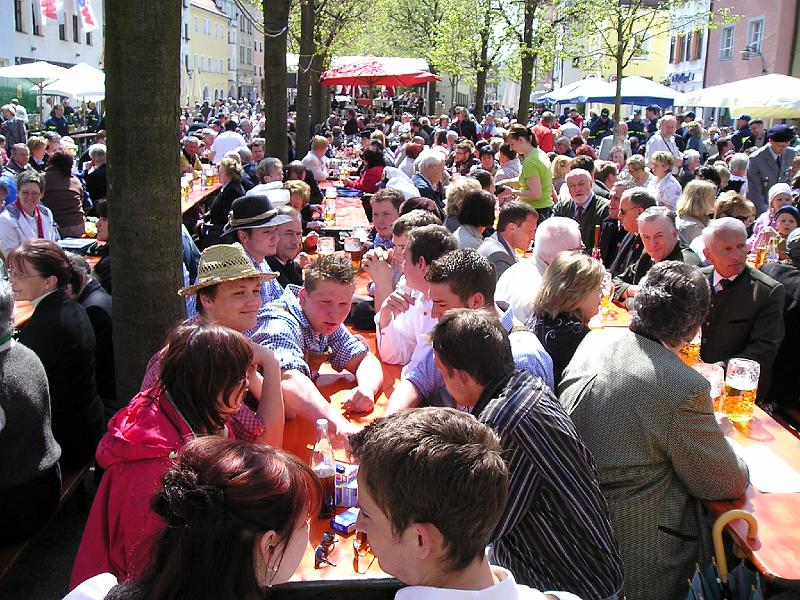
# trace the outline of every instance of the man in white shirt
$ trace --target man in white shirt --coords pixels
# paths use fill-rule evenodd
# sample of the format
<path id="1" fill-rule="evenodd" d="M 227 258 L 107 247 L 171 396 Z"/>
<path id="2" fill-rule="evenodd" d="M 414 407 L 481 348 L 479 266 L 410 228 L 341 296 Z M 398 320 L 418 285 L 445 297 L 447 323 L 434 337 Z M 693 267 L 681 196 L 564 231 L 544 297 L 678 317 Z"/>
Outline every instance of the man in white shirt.
<path id="1" fill-rule="evenodd" d="M 578 224 L 574 219 L 566 217 L 550 217 L 537 226 L 532 258 L 520 261 L 508 268 L 498 280 L 495 295 L 496 300 L 507 302 L 518 320 L 525 323 L 531 315 L 531 305 L 539 289 L 544 271 L 561 251 L 581 251 L 581 232 Z"/>
<path id="2" fill-rule="evenodd" d="M 27 125 L 29 119 L 27 111 L 25 107 L 19 103 L 19 99 L 13 98 L 10 103 L 16 108 L 16 118 L 20 120 Z"/>
<path id="3" fill-rule="evenodd" d="M 215 138 L 210 151 L 210 160 L 217 165 L 227 152 L 231 151 L 235 151 L 242 146 L 247 147 L 247 143 L 243 136 L 236 132 L 237 124 L 234 120 L 227 120 L 225 124 L 225 131 L 221 133 Z"/>
<path id="4" fill-rule="evenodd" d="M 302 162 L 306 169 L 310 170 L 317 182 L 324 181 L 328 178 L 328 174 L 325 156 L 329 143 L 327 138 L 319 135 L 313 137 L 310 150 L 302 160 Z"/>
<path id="5" fill-rule="evenodd" d="M 645 156 L 648 163 L 655 152 L 664 151 L 671 153 L 674 156 L 673 175 L 677 175 L 683 163 L 682 155 L 676 143 L 674 135 L 677 129 L 677 118 L 673 115 L 665 115 L 659 119 L 658 124 L 659 132 L 654 134 L 647 143 Z"/>
<path id="6" fill-rule="evenodd" d="M 433 305 L 428 297 L 429 285 L 425 278 L 430 263 L 444 254 L 457 248 L 457 243 L 453 235 L 442 225 L 428 225 L 410 230 L 407 242 L 402 250 L 402 262 L 400 266 L 403 276 L 397 287 L 382 304 L 375 317 L 377 350 L 384 363 L 405 365 L 403 372 L 417 365 L 427 351 L 427 340 L 425 336 L 432 330 L 436 323 L 431 314 Z M 395 253 L 399 249 L 396 242 Z"/>
<path id="7" fill-rule="evenodd" d="M 529 600 L 551 598 L 570 600 L 578 597 L 565 592 L 544 594 L 532 588 L 517 584 L 509 571 L 489 564 L 485 550 L 491 532 L 505 508 L 509 477 L 498 438 L 493 431 L 470 415 L 453 409 L 428 407 L 398 413 L 378 420 L 350 438 L 351 448 L 360 465 L 358 474 L 359 506 L 357 529 L 367 534 L 371 550 L 384 571 L 408 585 L 396 593 L 395 600 Z M 368 566 L 364 558 L 359 558 L 361 570 Z"/>
<path id="8" fill-rule="evenodd" d="M 262 158 L 256 168 L 256 175 L 259 182 L 256 186 L 247 191 L 246 196 L 260 195 L 264 195 L 268 197 L 274 208 L 288 205 L 290 198 L 290 191 L 283 188 L 283 164 L 279 159 L 272 157 Z"/>

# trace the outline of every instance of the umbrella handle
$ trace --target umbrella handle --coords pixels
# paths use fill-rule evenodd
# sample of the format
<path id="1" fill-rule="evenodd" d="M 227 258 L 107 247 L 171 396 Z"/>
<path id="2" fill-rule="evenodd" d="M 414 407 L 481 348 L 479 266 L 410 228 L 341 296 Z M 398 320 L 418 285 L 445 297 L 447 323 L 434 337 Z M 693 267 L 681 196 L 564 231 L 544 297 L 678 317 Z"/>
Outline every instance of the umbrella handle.
<path id="1" fill-rule="evenodd" d="M 758 529 L 758 525 L 754 515 L 744 510 L 738 509 L 734 509 L 724 513 L 717 518 L 713 526 L 712 534 L 715 556 L 721 580 L 723 584 L 727 584 L 728 580 L 728 571 L 722 537 L 722 532 L 726 525 L 735 520 L 742 519 L 748 523 L 748 531 L 747 535 L 748 539 L 753 540 L 757 537 Z"/>

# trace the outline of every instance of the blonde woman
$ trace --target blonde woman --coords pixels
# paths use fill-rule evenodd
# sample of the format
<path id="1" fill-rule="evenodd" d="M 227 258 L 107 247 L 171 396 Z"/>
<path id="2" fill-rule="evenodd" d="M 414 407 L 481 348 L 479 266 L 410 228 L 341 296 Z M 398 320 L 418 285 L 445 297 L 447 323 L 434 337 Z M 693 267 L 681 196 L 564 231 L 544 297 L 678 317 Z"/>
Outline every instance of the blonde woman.
<path id="1" fill-rule="evenodd" d="M 458 217 L 466 193 L 470 191 L 482 189 L 480 183 L 475 179 L 471 177 L 460 177 L 453 180 L 446 188 L 446 202 L 445 209 L 446 217 L 443 225 L 452 233 L 456 231 L 461 224 Z"/>
<path id="2" fill-rule="evenodd" d="M 552 189 L 558 193 L 565 181 L 565 175 L 570 171 L 573 159 L 564 155 L 559 155 L 554 158 L 551 163 L 551 170 L 553 178 L 552 183 Z"/>
<path id="3" fill-rule="evenodd" d="M 651 158 L 651 171 L 653 175 L 647 185 L 648 192 L 656 198 L 658 205 L 667 207 L 674 211 L 676 208 L 678 200 L 682 192 L 680 184 L 672 174 L 672 170 L 674 165 L 674 157 L 670 152 L 664 151 L 656 151 Z"/>
<path id="4" fill-rule="evenodd" d="M 601 286 L 605 270 L 602 263 L 580 252 L 560 252 L 546 269 L 538 292 L 532 304 L 532 314 L 527 324 L 535 333 L 547 352 L 552 357 L 555 386 L 559 385 L 563 372 L 578 346 L 588 332 L 588 322 L 598 311 L 601 295 Z"/>
<path id="5" fill-rule="evenodd" d="M 691 121 L 686 128 L 687 133 L 686 138 L 686 150 L 695 150 L 700 154 L 702 162 L 705 162 L 706 153 L 706 149 L 703 143 L 703 128 L 700 122 L 696 121 Z"/>
<path id="6" fill-rule="evenodd" d="M 688 246 L 697 236 L 701 235 L 703 229 L 714 214 L 714 206 L 716 195 L 716 186 L 709 181 L 693 180 L 687 184 L 678 202 L 676 224 L 679 234 L 680 241 Z"/>

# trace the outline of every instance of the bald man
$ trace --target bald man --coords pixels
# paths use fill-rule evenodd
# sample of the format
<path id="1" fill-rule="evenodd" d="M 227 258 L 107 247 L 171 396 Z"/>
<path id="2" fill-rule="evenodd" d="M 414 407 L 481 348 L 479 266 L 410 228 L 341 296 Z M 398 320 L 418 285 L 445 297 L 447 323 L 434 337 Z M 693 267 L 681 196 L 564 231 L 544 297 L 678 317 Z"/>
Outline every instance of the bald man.
<path id="1" fill-rule="evenodd" d="M 726 368 L 729 359 L 735 357 L 747 358 L 759 362 L 761 369 L 757 398 L 761 401 L 767 397 L 772 365 L 784 336 L 783 310 L 785 295 L 784 287 L 775 280 L 746 264 L 747 250 L 747 230 L 742 222 L 729 216 L 711 222 L 703 231 L 704 253 L 711 265 L 701 270 L 708 278 L 712 291 L 712 304 L 702 329 L 701 357 L 704 362 L 718 364 Z"/>

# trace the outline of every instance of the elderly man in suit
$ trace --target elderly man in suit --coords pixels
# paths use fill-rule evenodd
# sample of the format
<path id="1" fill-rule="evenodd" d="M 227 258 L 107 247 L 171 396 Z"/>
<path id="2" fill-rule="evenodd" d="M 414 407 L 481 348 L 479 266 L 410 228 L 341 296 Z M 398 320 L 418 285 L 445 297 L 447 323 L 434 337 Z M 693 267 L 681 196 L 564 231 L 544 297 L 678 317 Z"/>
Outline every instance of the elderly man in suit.
<path id="1" fill-rule="evenodd" d="M 630 330 L 589 332 L 564 372 L 558 397 L 594 458 L 602 492 L 608 504 L 625 571 L 625 597 L 629 600 L 673 600 L 685 595 L 687 574 L 692 572 L 696 563 L 708 564 L 711 552 L 710 530 L 706 523 L 702 500 L 726 500 L 738 498 L 748 486 L 748 469 L 727 443 L 715 419 L 707 380 L 680 360 L 677 352 L 697 334 L 710 303 L 709 284 L 696 267 L 669 260 L 652 267 L 634 301 Z"/>
<path id="2" fill-rule="evenodd" d="M 678 232 L 675 226 L 675 213 L 665 206 L 654 206 L 644 211 L 637 219 L 638 230 L 644 250 L 637 261 L 629 266 L 626 270 L 614 279 L 616 289 L 615 300 L 624 300 L 630 309 L 632 305 L 632 299 L 639 290 L 639 283 L 645 276 L 654 264 L 664 261 L 678 261 L 697 266 L 701 264 L 700 258 L 691 250 L 680 242 Z"/>
<path id="3" fill-rule="evenodd" d="M 614 277 L 624 272 L 639 259 L 643 251 L 643 245 L 639 236 L 638 217 L 648 208 L 656 206 L 656 200 L 644 187 L 633 187 L 622 192 L 618 212 L 619 221 L 626 233 L 622 240 L 609 268 Z"/>
<path id="4" fill-rule="evenodd" d="M 782 285 L 770 277 L 746 265 L 747 247 L 747 231 L 742 222 L 729 216 L 716 220 L 703 230 L 704 253 L 712 266 L 701 269 L 712 287 L 713 292 L 710 309 L 702 328 L 701 357 L 704 362 L 726 366 L 729 359 L 735 357 L 747 358 L 758 362 L 761 368 L 758 392 L 758 400 L 765 400 L 768 394 L 772 365 L 784 336 L 783 310 L 785 291 Z"/>
<path id="5" fill-rule="evenodd" d="M 496 280 L 511 266 L 519 260 L 515 250 L 525 252 L 529 249 L 535 235 L 538 219 L 538 214 L 534 208 L 524 202 L 516 201 L 510 201 L 505 203 L 499 213 L 496 232 L 484 240 L 478 250 L 479 254 L 489 259 L 495 269 Z"/>
<path id="6" fill-rule="evenodd" d="M 748 183 L 747 196 L 756 206 L 757 213 L 763 213 L 767 208 L 766 193 L 776 183 L 783 182 L 791 184 L 791 166 L 794 159 L 798 154 L 798 150 L 790 145 L 795 136 L 795 129 L 786 125 L 776 125 L 767 130 L 768 143 L 764 146 L 751 154 L 747 174 Z"/>
<path id="7" fill-rule="evenodd" d="M 434 201 L 440 210 L 444 211 L 444 195 L 441 189 L 441 183 L 444 177 L 445 161 L 440 153 L 433 151 L 425 151 L 418 158 L 418 172 L 413 175 L 412 182 L 418 191 L 420 196 Z"/>
<path id="8" fill-rule="evenodd" d="M 608 217 L 609 201 L 599 197 L 592 190 L 594 181 L 591 173 L 584 169 L 574 169 L 566 174 L 566 183 L 571 199 L 558 202 L 553 209 L 553 215 L 576 219 L 579 225 L 585 253 L 589 253 L 594 245 L 595 226 L 601 226 L 604 219 Z"/>

